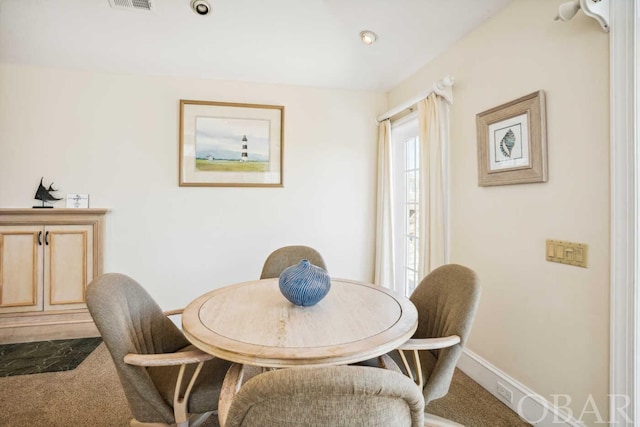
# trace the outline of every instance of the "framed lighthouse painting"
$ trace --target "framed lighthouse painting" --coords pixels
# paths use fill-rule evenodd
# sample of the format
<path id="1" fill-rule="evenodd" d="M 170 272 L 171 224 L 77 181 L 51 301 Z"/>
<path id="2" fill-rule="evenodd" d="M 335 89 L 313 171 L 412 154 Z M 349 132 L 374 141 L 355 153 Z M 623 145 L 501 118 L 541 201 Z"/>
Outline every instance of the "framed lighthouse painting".
<path id="1" fill-rule="evenodd" d="M 179 182 L 179 186 L 270 187 L 283 187 L 283 144 L 284 106 L 184 100 L 180 100 Z"/>

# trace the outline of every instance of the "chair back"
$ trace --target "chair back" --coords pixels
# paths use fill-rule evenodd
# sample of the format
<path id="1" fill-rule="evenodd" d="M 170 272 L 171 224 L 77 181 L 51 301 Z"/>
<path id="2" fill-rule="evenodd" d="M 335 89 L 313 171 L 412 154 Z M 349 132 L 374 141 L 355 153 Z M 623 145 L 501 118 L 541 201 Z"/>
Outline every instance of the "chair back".
<path id="1" fill-rule="evenodd" d="M 423 392 L 426 405 L 432 400 L 446 395 L 458 360 L 469 335 L 478 306 L 480 294 L 480 287 L 476 274 L 470 269 L 461 265 L 449 264 L 440 267 L 434 270 L 425 277 L 411 295 L 410 299 L 416 307 L 418 312 L 418 327 L 413 338 L 431 338 L 457 335 L 462 339 L 460 343 L 446 349 L 419 352 L 425 381 Z"/>
<path id="2" fill-rule="evenodd" d="M 422 427 L 424 422 L 424 401 L 420 389 L 407 377 L 397 372 L 376 368 L 356 366 L 333 366 L 320 368 L 292 368 L 268 372 L 256 376 L 243 385 L 231 404 L 225 427 L 302 427 L 321 426 L 344 427 L 367 426 L 402 427 Z"/>
<path id="3" fill-rule="evenodd" d="M 172 353 L 190 344 L 181 332 L 163 313 L 161 309 L 146 291 L 133 279 L 123 274 L 111 273 L 98 277 L 87 286 L 86 300 L 89 311 L 112 357 L 131 410 L 136 420 L 162 420 L 169 424 L 175 421 L 172 407 L 164 401 L 145 368 L 126 364 L 123 359 L 128 353 L 143 354 Z"/>
<path id="4" fill-rule="evenodd" d="M 307 246 L 286 246 L 276 250 L 269 255 L 264 263 L 260 279 L 276 278 L 279 277 L 283 270 L 298 263 L 303 259 L 307 259 L 310 263 L 323 269 L 327 270 L 325 263 L 319 252 L 312 248 Z"/>

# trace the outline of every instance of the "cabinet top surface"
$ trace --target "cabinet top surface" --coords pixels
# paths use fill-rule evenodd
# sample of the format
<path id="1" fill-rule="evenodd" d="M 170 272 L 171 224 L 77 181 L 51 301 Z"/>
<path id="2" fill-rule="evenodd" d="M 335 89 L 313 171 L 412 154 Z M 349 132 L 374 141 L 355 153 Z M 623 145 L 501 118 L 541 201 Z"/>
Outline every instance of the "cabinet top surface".
<path id="1" fill-rule="evenodd" d="M 79 215 L 86 214 L 104 214 L 110 211 L 106 208 L 47 208 L 43 209 L 33 208 L 0 208 L 0 215 L 66 215 L 75 214 Z"/>

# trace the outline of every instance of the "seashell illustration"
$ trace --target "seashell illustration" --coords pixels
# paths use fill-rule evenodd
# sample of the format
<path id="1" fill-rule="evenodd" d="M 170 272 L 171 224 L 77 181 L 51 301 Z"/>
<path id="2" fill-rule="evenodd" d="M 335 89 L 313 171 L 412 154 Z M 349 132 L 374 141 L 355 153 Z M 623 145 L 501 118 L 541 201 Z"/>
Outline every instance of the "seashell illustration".
<path id="1" fill-rule="evenodd" d="M 500 142 L 500 149 L 503 155 L 508 158 L 511 158 L 512 150 L 515 144 L 515 134 L 510 128 Z"/>

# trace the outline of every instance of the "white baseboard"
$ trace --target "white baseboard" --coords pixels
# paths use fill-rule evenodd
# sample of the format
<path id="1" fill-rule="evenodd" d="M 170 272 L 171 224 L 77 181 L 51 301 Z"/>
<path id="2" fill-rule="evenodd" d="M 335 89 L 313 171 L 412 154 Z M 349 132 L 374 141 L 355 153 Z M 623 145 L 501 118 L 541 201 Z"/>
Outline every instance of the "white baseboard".
<path id="1" fill-rule="evenodd" d="M 569 416 L 566 412 L 551 403 L 513 378 L 501 371 L 490 363 L 468 349 L 464 349 L 461 357 L 457 365 L 459 369 L 479 384 L 515 412 L 526 421 L 533 425 L 541 427 L 583 427 L 586 425 L 578 420 Z M 499 382 L 513 393 L 511 403 L 497 392 Z"/>

